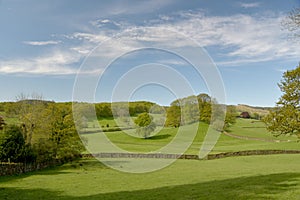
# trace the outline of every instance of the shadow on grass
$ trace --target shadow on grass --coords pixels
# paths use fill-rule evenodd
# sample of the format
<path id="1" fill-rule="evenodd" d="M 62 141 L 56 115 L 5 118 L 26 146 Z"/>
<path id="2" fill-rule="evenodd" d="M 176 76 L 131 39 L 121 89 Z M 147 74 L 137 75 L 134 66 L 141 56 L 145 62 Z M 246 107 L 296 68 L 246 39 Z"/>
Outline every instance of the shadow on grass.
<path id="1" fill-rule="evenodd" d="M 100 168 L 107 169 L 108 167 L 103 164 L 95 159 L 96 160 L 86 159 L 79 159 L 81 160 L 76 160 L 62 165 L 52 166 L 41 170 L 29 172 L 23 174 L 19 174 L 8 176 L 0 176 L 0 190 L 1 188 L 1 183 L 6 182 L 11 182 L 18 181 L 21 179 L 34 175 L 54 175 L 67 174 L 74 173 L 71 171 L 66 171 L 69 170 L 76 169 L 83 170 L 95 168 L 99 169 Z M 0 200 L 2 200 L 1 197 Z"/>
<path id="2" fill-rule="evenodd" d="M 170 137 L 173 135 L 168 134 L 164 134 L 162 135 L 157 135 L 147 138 L 149 140 L 156 140 L 165 139 Z"/>
<path id="3" fill-rule="evenodd" d="M 32 190 L 16 188 L 1 188 L 0 184 L 0 199 L 60 199 L 64 200 L 71 199 L 77 200 L 94 199 L 163 199 L 228 199 L 297 199 L 299 193 L 300 177 L 300 173 L 281 173 L 279 174 L 274 174 L 258 176 L 244 177 L 222 180 L 205 182 L 193 184 L 173 186 L 142 190 L 99 194 L 90 196 L 65 196 L 62 192 L 54 191 L 50 191 L 39 189 L 32 189 Z M 285 192 L 290 191 L 294 196 L 286 196 Z M 127 180 L 119 180 L 123 182 Z M 75 188 L 78 190 L 81 188 Z"/>

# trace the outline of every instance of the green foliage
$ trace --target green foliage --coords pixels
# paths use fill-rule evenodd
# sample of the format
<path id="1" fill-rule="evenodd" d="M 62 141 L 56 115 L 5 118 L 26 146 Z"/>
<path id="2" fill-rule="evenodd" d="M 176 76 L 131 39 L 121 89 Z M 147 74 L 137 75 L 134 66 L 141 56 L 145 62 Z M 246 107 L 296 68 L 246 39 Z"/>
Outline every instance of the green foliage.
<path id="1" fill-rule="evenodd" d="M 199 120 L 200 113 L 199 112 L 198 101 L 196 96 L 190 96 L 185 98 L 184 98 L 180 100 L 181 105 L 182 119 L 182 123 L 185 124 L 191 124 L 195 122 L 198 122 Z"/>
<path id="2" fill-rule="evenodd" d="M 235 106 L 227 106 L 225 120 L 224 128 L 225 130 L 229 128 L 230 126 L 236 122 L 237 111 L 236 110 Z"/>
<path id="3" fill-rule="evenodd" d="M 200 117 L 200 121 L 207 123 L 210 123 L 212 115 L 212 107 L 211 102 L 201 102 L 200 100 L 199 105 Z"/>
<path id="4" fill-rule="evenodd" d="M 22 129 L 21 128 L 21 133 L 25 146 L 24 153 L 27 154 L 33 149 L 37 157 L 37 161 L 41 162 L 46 160 L 70 158 L 76 157 L 81 153 L 84 148 L 82 142 L 77 133 L 74 120 L 80 120 L 84 123 L 87 123 L 87 118 L 76 113 L 75 118 L 73 116 L 71 103 L 56 103 L 42 100 L 39 98 L 27 100 L 23 94 L 20 99 L 13 107 L 17 108 L 18 112 L 17 112 Z M 91 110 L 91 106 L 87 104 L 78 104 L 77 108 L 89 112 Z M 85 116 L 89 117 L 91 116 L 87 115 Z"/>
<path id="5" fill-rule="evenodd" d="M 34 135 L 38 134 L 43 128 L 45 122 L 43 119 L 43 112 L 47 106 L 47 102 L 42 100 L 42 96 L 32 96 L 30 100 L 25 98 L 29 98 L 23 94 L 21 94 L 19 98 L 19 100 L 16 104 L 17 113 L 23 129 L 22 131 L 24 136 L 25 142 L 27 144 L 31 145 Z"/>
<path id="6" fill-rule="evenodd" d="M 111 104 L 109 103 L 98 103 L 100 104 L 95 104 L 96 115 L 98 119 L 103 118 L 108 118 L 113 117 L 112 111 L 111 108 Z"/>
<path id="7" fill-rule="evenodd" d="M 155 130 L 156 126 L 156 125 L 153 121 L 153 117 L 147 113 L 145 112 L 146 113 L 139 114 L 137 118 L 136 118 L 134 122 L 138 126 L 136 131 L 138 135 L 140 135 L 145 139 L 150 137 L 151 133 Z"/>
<path id="8" fill-rule="evenodd" d="M 280 84 L 278 84 L 279 87 L 283 93 L 283 94 L 277 103 L 276 107 L 264 118 L 264 122 L 266 123 L 268 130 L 273 132 L 273 133 L 278 135 L 283 134 L 296 134 L 300 139 L 300 64 L 295 70 L 288 71 L 283 74 L 283 78 Z"/>
<path id="9" fill-rule="evenodd" d="M 257 113 L 256 112 L 254 113 L 253 114 L 252 118 L 258 120 L 262 119 L 261 118 L 261 116 Z"/>
<path id="10" fill-rule="evenodd" d="M 31 162 L 35 160 L 35 156 L 30 146 L 25 144 L 25 140 L 24 139 L 20 128 L 16 126 L 10 126 L 5 129 L 2 134 L 0 140 L 0 161 L 7 162 Z"/>
<path id="11" fill-rule="evenodd" d="M 43 131 L 48 134 L 46 134 L 46 140 L 49 145 L 49 156 L 56 159 L 69 158 L 75 157 L 79 155 L 83 149 L 83 145 L 76 130 L 72 113 L 72 109 L 70 105 L 66 104 L 55 104 L 53 103 L 48 105 L 47 109 L 44 110 L 44 119 L 48 119 L 47 120 L 48 127 Z M 37 148 L 42 147 L 41 145 L 38 145 Z M 40 151 L 43 152 L 43 149 Z M 48 156 L 42 155 L 46 157 Z M 42 141 L 43 139 L 39 140 Z"/>
<path id="12" fill-rule="evenodd" d="M 170 126 L 177 127 L 181 125 L 192 124 L 190 123 L 198 122 L 199 120 L 206 123 L 210 123 L 211 119 L 212 108 L 211 99 L 207 94 L 201 94 L 197 96 L 191 96 L 173 101 L 170 106 L 167 110 L 167 115 L 166 126 Z"/>
<path id="13" fill-rule="evenodd" d="M 96 115 L 98 119 L 110 118 L 115 116 L 116 117 L 124 117 L 124 114 L 128 112 L 130 116 L 134 116 L 141 113 L 145 112 L 149 112 L 149 111 L 155 104 L 151 102 L 142 101 L 139 101 L 135 102 L 123 102 L 105 103 L 101 103 L 95 104 Z M 161 112 L 161 110 L 155 110 L 155 112 Z"/>
<path id="14" fill-rule="evenodd" d="M 3 117 L 0 116 L 0 130 L 4 130 L 3 129 L 6 124 L 3 118 Z"/>
<path id="15" fill-rule="evenodd" d="M 167 109 L 167 117 L 165 125 L 168 126 L 175 127 L 179 127 L 181 123 L 181 111 L 180 106 L 174 104 L 170 104 L 172 105 Z"/>

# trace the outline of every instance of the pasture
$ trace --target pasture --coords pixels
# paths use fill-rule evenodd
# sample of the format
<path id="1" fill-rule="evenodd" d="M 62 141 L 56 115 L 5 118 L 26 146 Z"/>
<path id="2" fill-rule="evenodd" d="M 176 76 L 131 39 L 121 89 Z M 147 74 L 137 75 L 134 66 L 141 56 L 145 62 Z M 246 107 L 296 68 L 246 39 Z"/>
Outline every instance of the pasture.
<path id="1" fill-rule="evenodd" d="M 240 136 L 248 137 L 251 139 L 240 139 L 221 134 L 220 138 L 211 153 L 231 152 L 235 151 L 254 150 L 299 150 L 299 144 L 295 136 L 284 136 L 274 137 L 271 133 L 266 130 L 265 125 L 261 121 L 249 119 L 237 119 L 237 123 L 230 127 L 229 133 Z M 134 129 L 123 131 L 117 131 L 93 134 L 88 134 L 84 135 L 90 145 L 95 146 L 97 145 L 97 134 L 105 134 L 110 141 L 115 145 L 125 150 L 133 152 L 150 152 L 157 151 L 170 142 L 174 138 L 178 131 L 178 128 L 172 128 L 168 127 L 166 128 L 162 128 L 154 137 L 147 139 L 140 138 L 135 135 Z M 185 153 L 188 154 L 198 154 L 208 128 L 207 123 L 200 122 L 198 128 L 197 134 L 192 143 Z M 183 140 L 188 140 L 191 136 L 191 131 L 197 129 L 197 124 L 190 124 L 182 127 Z M 107 123 L 116 125 L 115 124 L 114 120 L 105 120 L 105 122 L 100 121 L 101 125 Z M 256 138 L 254 140 L 250 138 Z M 264 141 L 269 140 L 271 141 Z"/>
<path id="2" fill-rule="evenodd" d="M 0 199 L 60 199 L 64 200 L 71 199 L 79 200 L 92 199 L 219 199 L 299 199 L 300 193 L 300 154 L 295 155 L 274 155 L 234 157 L 212 160 L 178 160 L 170 166 L 154 172 L 142 174 L 135 174 L 120 172 L 107 167 L 95 159 L 84 158 L 64 165 L 44 170 L 21 175 L 0 177 Z M 146 139 L 133 137 L 129 134 L 120 131 L 100 133 L 105 135 L 116 145 L 131 152 L 149 152 L 158 150 L 172 140 L 175 136 L 178 128 L 164 128 L 152 138 Z M 247 150 L 268 149 L 294 149 L 299 150 L 299 144 L 293 136 L 280 137 L 281 140 L 290 140 L 290 142 L 269 142 L 257 140 L 245 140 L 235 138 L 222 134 L 211 153 Z M 275 139 L 265 129 L 262 123 L 243 119 L 238 119 L 237 123 L 229 129 L 231 134 L 266 139 Z M 208 126 L 201 122 L 196 137 L 186 153 L 191 154 L 198 154 Z M 195 124 L 183 126 L 183 132 L 189 138 L 189 131 L 194 128 Z M 85 135 L 91 143 L 97 143 L 96 134 L 90 133 Z M 127 164 L 120 158 L 110 160 L 115 165 Z M 109 119 L 101 124 L 112 123 Z"/>
<path id="3" fill-rule="evenodd" d="M 234 157 L 216 160 L 201 161 L 193 160 L 178 160 L 172 165 L 161 170 L 155 172 L 144 174 L 134 174 L 124 173 L 110 169 L 93 159 L 84 159 L 58 167 L 38 172 L 29 173 L 24 175 L 8 177 L 0 177 L 0 199 L 45 199 L 73 199 L 77 200 L 92 199 L 219 199 L 297 199 L 300 195 L 300 173 L 299 169 L 300 161 L 300 155 L 270 155 L 266 156 Z M 114 164 L 120 164 L 117 160 Z"/>

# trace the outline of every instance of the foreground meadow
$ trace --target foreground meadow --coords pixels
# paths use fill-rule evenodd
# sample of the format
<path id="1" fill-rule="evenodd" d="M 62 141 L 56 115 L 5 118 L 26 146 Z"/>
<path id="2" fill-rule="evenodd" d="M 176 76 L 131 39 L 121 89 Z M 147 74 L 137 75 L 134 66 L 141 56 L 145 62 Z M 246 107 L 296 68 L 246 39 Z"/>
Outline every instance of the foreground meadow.
<path id="1" fill-rule="evenodd" d="M 77 200 L 92 199 L 219 199 L 299 199 L 300 193 L 300 155 L 271 155 L 269 156 L 258 156 L 240 157 L 201 161 L 193 160 L 178 160 L 172 165 L 161 170 L 155 172 L 143 174 L 136 174 L 124 173 L 110 169 L 93 159 L 84 159 L 68 164 L 39 172 L 29 173 L 25 175 L 6 177 L 0 177 L 0 199 L 73 199 Z M 116 165 L 123 163 L 119 160 L 114 160 Z"/>

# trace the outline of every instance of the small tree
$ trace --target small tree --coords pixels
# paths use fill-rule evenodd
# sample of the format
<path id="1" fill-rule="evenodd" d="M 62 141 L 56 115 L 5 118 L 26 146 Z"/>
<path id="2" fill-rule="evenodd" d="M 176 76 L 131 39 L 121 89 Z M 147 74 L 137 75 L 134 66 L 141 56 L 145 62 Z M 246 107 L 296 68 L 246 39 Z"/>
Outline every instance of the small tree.
<path id="1" fill-rule="evenodd" d="M 156 125 L 153 121 L 153 117 L 149 115 L 149 114 L 145 112 L 146 113 L 139 114 L 137 118 L 136 118 L 134 122 L 138 126 L 137 129 L 137 133 L 138 135 L 142 135 L 143 138 L 149 138 L 151 133 L 155 130 L 156 126 Z"/>
<path id="2" fill-rule="evenodd" d="M 229 126 L 230 126 L 236 122 L 237 111 L 236 110 L 235 106 L 227 106 L 225 120 L 224 126 L 224 130 L 227 130 Z"/>
<path id="3" fill-rule="evenodd" d="M 300 139 L 300 65 L 295 69 L 284 73 L 282 81 L 278 85 L 283 93 L 283 94 L 277 103 L 276 107 L 263 119 L 267 126 L 267 129 L 271 131 L 277 135 L 286 134 L 292 134 L 297 135 Z"/>

